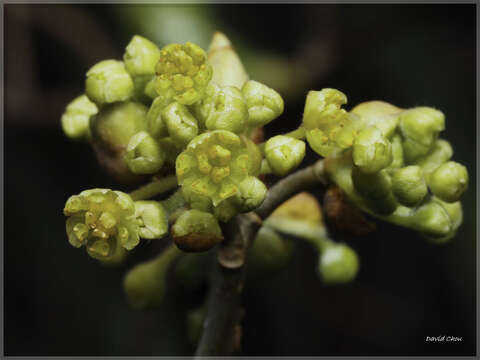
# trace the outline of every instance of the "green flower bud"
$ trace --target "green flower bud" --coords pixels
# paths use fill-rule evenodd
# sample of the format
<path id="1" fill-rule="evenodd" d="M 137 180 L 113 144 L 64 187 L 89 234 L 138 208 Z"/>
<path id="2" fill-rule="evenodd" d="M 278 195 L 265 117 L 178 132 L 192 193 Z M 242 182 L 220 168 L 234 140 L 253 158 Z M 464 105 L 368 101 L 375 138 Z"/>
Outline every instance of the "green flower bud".
<path id="1" fill-rule="evenodd" d="M 159 239 L 166 235 L 168 228 L 168 219 L 164 208 L 158 201 L 136 201 L 135 204 L 136 217 L 140 220 L 140 226 L 139 231 L 140 237 L 147 239 Z"/>
<path id="2" fill-rule="evenodd" d="M 62 116 L 61 121 L 63 130 L 67 137 L 74 139 L 91 139 L 90 126 L 90 118 L 94 115 L 98 113 L 98 109 L 96 105 L 90 101 L 86 95 L 81 95 L 68 104 L 65 111 Z"/>
<path id="3" fill-rule="evenodd" d="M 257 178 L 253 176 L 247 176 L 239 185 L 239 196 L 234 198 L 237 202 L 238 209 L 242 212 L 247 212 L 255 209 L 259 207 L 263 202 L 266 196 L 267 190 L 266 186 L 262 181 Z"/>
<path id="4" fill-rule="evenodd" d="M 70 244 L 76 247 L 85 246 L 89 255 L 97 259 L 105 259 L 111 257 L 115 252 L 116 246 L 121 246 L 128 250 L 133 249 L 139 242 L 139 225 L 135 215 L 135 206 L 133 201 L 130 196 L 122 192 L 105 189 L 93 189 L 81 192 L 79 195 L 71 196 L 67 201 L 64 210 L 64 214 L 69 217 L 66 224 L 67 233 Z"/>
<path id="5" fill-rule="evenodd" d="M 212 41 L 208 50 L 208 60 L 213 69 L 213 74 L 212 81 L 222 86 L 234 86 L 241 89 L 245 82 L 248 81 L 248 76 L 237 54 L 233 48 L 231 43 L 225 35 L 219 32 L 215 32 L 213 36 Z"/>
<path id="6" fill-rule="evenodd" d="M 217 220 L 212 214 L 193 209 L 184 212 L 176 221 L 171 230 L 172 236 L 177 246 L 182 250 L 188 252 L 199 252 L 208 250 L 224 239 L 223 235 Z"/>
<path id="7" fill-rule="evenodd" d="M 349 114 L 340 107 L 348 101 L 344 93 L 334 89 L 323 89 L 320 91 L 310 91 L 307 96 L 303 118 L 303 125 L 306 131 L 306 137 L 308 142 L 312 149 L 320 155 L 324 157 L 352 146 L 353 141 L 361 127 L 362 123 L 361 119 L 355 114 Z"/>
<path id="8" fill-rule="evenodd" d="M 438 139 L 435 143 L 434 147 L 428 154 L 421 158 L 417 159 L 416 164 L 421 167 L 426 177 L 430 174 L 441 165 L 446 162 L 451 158 L 453 154 L 453 150 L 449 142 L 442 139 Z"/>
<path id="9" fill-rule="evenodd" d="M 265 143 L 265 155 L 269 165 L 274 174 L 279 176 L 283 176 L 292 171 L 301 163 L 305 155 L 305 142 L 287 136 L 279 135 L 271 138 Z"/>
<path id="10" fill-rule="evenodd" d="M 248 124 L 252 127 L 261 127 L 267 124 L 282 114 L 284 109 L 284 103 L 282 97 L 274 90 L 263 84 L 256 81 L 250 80 L 244 84 L 242 91 L 248 107 Z"/>
<path id="11" fill-rule="evenodd" d="M 155 259 L 139 264 L 127 273 L 124 279 L 124 290 L 131 306 L 138 309 L 142 309 L 161 305 L 165 297 L 167 286 L 167 272 L 171 263 L 180 253 L 176 246 L 171 246 Z"/>
<path id="12" fill-rule="evenodd" d="M 190 142 L 185 150 L 176 159 L 176 172 L 179 184 L 182 185 L 182 190 L 185 198 L 190 204 L 193 195 L 199 195 L 211 199 L 213 206 L 217 206 L 223 201 L 238 194 L 240 183 L 249 176 L 257 176 L 260 169 L 261 161 L 258 148 L 249 140 L 224 130 L 216 130 L 199 135 Z"/>
<path id="13" fill-rule="evenodd" d="M 436 203 L 442 207 L 448 215 L 450 219 L 451 227 L 450 231 L 445 235 L 435 235 L 431 233 L 422 233 L 423 237 L 433 243 L 438 244 L 443 244 L 447 242 L 455 236 L 457 230 L 461 224 L 463 220 L 463 216 L 462 207 L 460 202 L 450 203 L 444 202 L 437 198 L 433 197 L 432 202 Z"/>
<path id="14" fill-rule="evenodd" d="M 115 151 L 119 149 L 125 150 L 131 138 L 131 137 L 141 131 L 146 130 L 146 119 L 147 107 L 142 104 L 133 102 L 124 102 L 113 104 L 102 109 L 99 114 L 93 117 L 91 121 L 91 125 L 93 140 L 103 146 L 108 148 L 109 151 Z"/>
<path id="15" fill-rule="evenodd" d="M 132 76 L 141 75 L 151 75 L 155 74 L 155 67 L 160 58 L 160 50 L 154 43 L 141 36 L 135 35 L 126 47 L 126 51 L 123 57 L 126 69 Z"/>
<path id="16" fill-rule="evenodd" d="M 377 172 L 391 164 L 393 159 L 392 155 L 391 144 L 382 134 L 380 130 L 374 127 L 363 129 L 354 140 L 353 149 L 353 162 L 363 173 L 373 173 Z"/>
<path id="17" fill-rule="evenodd" d="M 351 248 L 345 244 L 335 244 L 333 245 L 326 246 L 320 257 L 319 264 L 319 273 L 324 283 L 330 285 L 347 283 L 351 281 L 356 277 L 359 267 L 359 261 L 356 252 Z"/>
<path id="18" fill-rule="evenodd" d="M 156 82 L 156 89 L 158 94 L 164 97 L 173 99 L 181 104 L 190 105 L 198 101 L 203 97 L 205 89 L 212 77 L 212 66 L 208 64 L 205 51 L 193 43 L 188 42 L 183 45 L 177 44 L 170 44 L 164 47 L 160 53 L 160 59 L 156 66 L 156 71 L 157 75 Z"/>
<path id="19" fill-rule="evenodd" d="M 421 156 L 426 155 L 432 148 L 438 136 L 439 132 L 444 130 L 445 126 L 445 118 L 443 113 L 435 109 L 427 107 L 418 107 L 406 111 L 401 114 L 399 118 L 399 129 L 404 139 L 403 144 L 404 152 L 406 159 L 410 162 Z"/>
<path id="20" fill-rule="evenodd" d="M 449 161 L 439 166 L 435 171 L 433 171 L 428 178 L 428 185 L 433 194 L 442 200 L 450 203 L 458 201 L 463 193 L 465 192 L 468 186 L 468 173 L 466 167 L 454 161 Z"/>
<path id="21" fill-rule="evenodd" d="M 217 88 L 217 91 L 210 97 L 206 98 L 200 113 L 209 113 L 205 118 L 205 125 L 208 130 L 226 130 L 236 133 L 240 133 L 244 131 L 246 122 L 248 118 L 248 112 L 246 103 L 240 90 L 234 87 L 226 87 L 222 88 Z"/>
<path id="22" fill-rule="evenodd" d="M 369 101 L 360 104 L 354 107 L 351 112 L 360 116 L 365 124 L 365 127 L 375 127 L 379 129 L 386 138 L 390 138 L 393 134 L 398 124 L 398 119 L 399 115 L 403 110 L 389 103 L 381 101 Z"/>
<path id="23" fill-rule="evenodd" d="M 133 95 L 134 89 L 134 84 L 132 78 L 126 70 L 123 62 L 114 60 L 104 60 L 93 66 L 87 73 L 87 77 L 85 86 L 86 94 L 89 98 L 92 101 L 99 105 L 127 100 Z"/>
<path id="24" fill-rule="evenodd" d="M 258 232 L 249 253 L 248 260 L 248 266 L 255 277 L 259 275 L 269 275 L 277 272 L 288 265 L 293 253 L 293 243 L 284 239 L 274 230 L 266 226 L 262 226 Z"/>
<path id="25" fill-rule="evenodd" d="M 147 109 L 143 104 L 132 102 L 123 102 L 109 105 L 103 108 L 100 112 L 91 119 L 90 123 L 92 135 L 92 144 L 95 150 L 99 163 L 118 181 L 124 183 L 129 183 L 138 181 L 141 176 L 135 174 L 129 169 L 125 160 L 125 154 L 130 138 L 137 133 L 146 129 L 145 120 Z"/>
<path id="26" fill-rule="evenodd" d="M 196 120 L 184 105 L 177 102 L 173 102 L 162 111 L 162 117 L 164 120 L 170 136 L 175 142 L 184 145 L 188 144 L 198 133 L 198 124 Z"/>
<path id="27" fill-rule="evenodd" d="M 162 112 L 168 104 L 166 104 L 163 98 L 157 96 L 154 100 L 151 106 L 148 111 L 146 118 L 148 131 L 154 138 L 158 139 L 162 137 L 168 136 L 167 127 L 163 118 L 162 117 Z"/>
<path id="28" fill-rule="evenodd" d="M 395 171 L 392 177 L 392 190 L 397 200 L 403 205 L 408 207 L 412 207 L 417 205 L 424 199 L 428 192 L 421 168 L 418 166 L 406 166 Z"/>
<path id="29" fill-rule="evenodd" d="M 386 170 L 382 170 L 376 173 L 368 174 L 369 173 L 364 173 L 354 166 L 352 172 L 352 182 L 356 191 L 362 196 L 371 210 L 382 215 L 388 215 L 394 212 L 398 205 L 392 193 L 392 182 L 390 177 Z"/>
<path id="30" fill-rule="evenodd" d="M 166 155 L 156 140 L 150 136 L 150 134 L 144 131 L 141 131 L 133 136 L 128 143 L 125 160 L 129 168 L 133 173 L 140 174 L 152 174 L 158 172 L 162 167 L 165 161 Z"/>
<path id="31" fill-rule="evenodd" d="M 414 219 L 417 230 L 432 238 L 440 238 L 449 235 L 453 229 L 453 223 L 448 213 L 442 205 L 435 201 L 430 201 L 419 208 L 415 213 Z"/>

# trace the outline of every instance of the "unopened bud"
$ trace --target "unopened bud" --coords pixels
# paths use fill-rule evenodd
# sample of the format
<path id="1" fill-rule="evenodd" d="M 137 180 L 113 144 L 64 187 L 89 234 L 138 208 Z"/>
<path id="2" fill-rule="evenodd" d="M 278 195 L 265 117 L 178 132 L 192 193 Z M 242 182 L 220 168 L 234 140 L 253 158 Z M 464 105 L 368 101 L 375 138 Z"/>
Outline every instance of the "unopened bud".
<path id="1" fill-rule="evenodd" d="M 130 75 L 126 70 L 123 62 L 115 60 L 104 60 L 93 66 L 87 73 L 87 77 L 85 87 L 86 93 L 90 100 L 99 105 L 127 100 L 133 95 L 134 89 L 134 84 Z"/>
<path id="2" fill-rule="evenodd" d="M 223 235 L 217 220 L 212 214 L 193 209 L 184 212 L 176 221 L 172 228 L 171 227 L 172 236 L 177 246 L 184 251 L 189 252 L 199 252 L 208 250 L 224 239 Z"/>
<path id="3" fill-rule="evenodd" d="M 439 166 L 435 171 L 433 171 L 428 178 L 428 185 L 433 194 L 442 200 L 450 203 L 458 201 L 463 193 L 465 192 L 468 186 L 468 173 L 466 167 L 454 161 L 449 161 Z"/>
<path id="4" fill-rule="evenodd" d="M 305 155 L 306 148 L 304 142 L 287 136 L 279 135 L 269 139 L 266 143 L 265 148 L 265 155 L 269 165 L 274 174 L 279 176 L 283 176 L 295 169 L 302 161 Z"/>

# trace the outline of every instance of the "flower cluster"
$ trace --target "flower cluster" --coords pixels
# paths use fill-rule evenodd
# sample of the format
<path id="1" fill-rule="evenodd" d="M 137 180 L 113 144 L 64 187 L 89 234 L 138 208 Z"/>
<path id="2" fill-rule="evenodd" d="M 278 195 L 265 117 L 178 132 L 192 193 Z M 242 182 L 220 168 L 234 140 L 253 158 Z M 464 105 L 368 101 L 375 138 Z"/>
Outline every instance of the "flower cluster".
<path id="1" fill-rule="evenodd" d="M 259 178 L 262 161 L 273 173 L 283 176 L 299 165 L 305 153 L 305 145 L 303 141 L 284 136 L 277 137 L 267 142 L 264 152 L 251 140 L 256 131 L 282 114 L 284 107 L 283 99 L 276 91 L 246 76 L 228 77 L 229 71 L 218 69 L 217 75 L 213 76 L 213 68 L 205 51 L 193 43 L 167 45 L 160 49 L 148 39 L 135 35 L 127 46 L 122 61 L 111 59 L 98 62 L 86 74 L 85 93 L 69 104 L 62 118 L 63 129 L 68 137 L 85 139 L 91 142 L 102 165 L 121 182 L 139 182 L 146 174 L 161 177 L 175 172 L 184 197 L 190 208 L 214 215 L 215 219 L 226 221 L 240 212 L 249 211 L 259 206 L 265 198 L 267 188 Z M 210 48 L 218 68 L 226 65 L 218 61 L 218 53 L 215 48 Z M 239 60 L 229 53 L 228 57 L 238 66 Z M 147 230 L 139 235 L 148 238 Z"/>
<path id="2" fill-rule="evenodd" d="M 327 156 L 327 168 L 333 181 L 337 183 L 358 206 L 369 212 L 392 222 L 419 230 L 426 236 L 439 242 L 447 240 L 453 236 L 461 221 L 461 207 L 459 200 L 468 185 L 468 172 L 464 166 L 454 161 L 449 161 L 453 153 L 451 146 L 447 141 L 438 138 L 439 134 L 445 127 L 445 119 L 443 113 L 438 110 L 427 107 L 418 107 L 405 110 L 381 101 L 373 101 L 360 104 L 348 112 L 338 107 L 347 101 L 340 92 L 332 89 L 325 89 L 321 91 L 310 93 L 305 107 L 304 120 L 307 139 L 311 147 L 321 155 Z"/>

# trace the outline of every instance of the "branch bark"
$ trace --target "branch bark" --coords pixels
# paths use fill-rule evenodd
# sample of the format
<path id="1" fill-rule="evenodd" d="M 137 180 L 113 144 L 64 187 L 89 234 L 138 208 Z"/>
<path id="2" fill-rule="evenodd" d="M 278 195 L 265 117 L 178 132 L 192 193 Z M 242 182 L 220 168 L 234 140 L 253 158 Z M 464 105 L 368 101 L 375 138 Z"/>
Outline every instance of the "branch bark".
<path id="1" fill-rule="evenodd" d="M 241 305 L 241 296 L 244 285 L 246 270 L 246 256 L 256 234 L 265 219 L 281 204 L 297 193 L 308 189 L 315 185 L 325 187 L 328 183 L 324 171 L 323 161 L 321 160 L 311 166 L 297 171 L 278 182 L 270 188 L 263 204 L 253 212 L 246 214 L 238 215 L 222 227 L 226 238 L 217 251 L 217 261 L 215 261 L 210 282 L 210 288 L 207 303 L 207 313 L 203 328 L 203 332 L 195 356 L 223 356 L 230 355 L 240 348 L 241 334 L 241 323 L 244 311 Z"/>

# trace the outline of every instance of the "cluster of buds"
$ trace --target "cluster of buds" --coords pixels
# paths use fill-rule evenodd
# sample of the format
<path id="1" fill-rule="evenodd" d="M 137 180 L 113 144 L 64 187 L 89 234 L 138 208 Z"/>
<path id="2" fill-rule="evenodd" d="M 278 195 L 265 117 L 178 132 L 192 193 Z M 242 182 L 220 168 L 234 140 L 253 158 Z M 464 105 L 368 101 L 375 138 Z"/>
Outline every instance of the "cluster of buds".
<path id="1" fill-rule="evenodd" d="M 238 57 L 223 34 L 216 34 L 207 53 L 193 43 L 171 44 L 161 48 L 141 36 L 134 36 L 126 48 L 122 60 L 104 60 L 94 65 L 86 74 L 85 91 L 68 105 L 61 119 L 63 130 L 68 137 L 91 142 L 101 164 L 120 182 L 137 182 L 149 176 L 154 181 L 129 194 L 107 189 L 87 190 L 68 198 L 64 210 L 68 240 L 75 247 L 85 247 L 89 256 L 105 262 L 116 263 L 144 239 L 159 239 L 170 233 L 174 243 L 156 258 L 136 266 L 126 276 L 124 286 L 131 305 L 141 308 L 160 304 L 165 295 L 168 269 L 172 263 L 178 264 L 176 276 L 197 289 L 205 277 L 203 273 L 207 251 L 224 239 L 221 223 L 230 221 L 236 215 L 254 210 L 262 204 L 268 193 L 261 174 L 285 176 L 300 165 L 306 153 L 304 137 L 312 149 L 325 159 L 322 165 L 331 182 L 336 184 L 355 207 L 381 219 L 416 230 L 439 244 L 453 237 L 463 219 L 460 198 L 468 187 L 468 174 L 465 166 L 450 160 L 453 154 L 452 145 L 438 136 L 445 127 L 444 113 L 428 107 L 405 109 L 380 101 L 362 103 L 349 111 L 342 108 L 347 102 L 347 96 L 334 88 L 308 92 L 301 127 L 287 134 L 274 136 L 263 143 L 262 128 L 284 112 L 284 101 L 276 91 L 259 82 L 249 79 Z M 280 206 L 263 223 L 249 252 L 251 268 L 257 273 L 272 273 L 285 266 L 291 257 L 293 247 L 288 235 L 305 239 L 313 245 L 318 255 L 317 271 L 325 284 L 343 284 L 355 279 L 359 269 L 359 261 L 353 247 L 330 240 L 324 225 L 319 203 L 311 194 L 301 193 Z M 174 194 L 165 201 L 147 200 L 174 188 Z"/>
<path id="2" fill-rule="evenodd" d="M 428 107 L 417 107 L 405 110 L 381 101 L 373 101 L 360 104 L 348 112 L 339 107 L 347 101 L 345 95 L 338 90 L 324 89 L 317 92 L 310 92 L 305 106 L 304 118 L 307 140 L 314 151 L 327 158 L 326 166 L 332 180 L 339 185 L 357 206 L 370 213 L 391 222 L 418 230 L 427 237 L 437 242 L 442 242 L 452 238 L 461 222 L 462 214 L 459 199 L 468 186 L 468 173 L 464 166 L 449 159 L 454 154 L 450 145 L 446 140 L 439 139 L 439 134 L 445 127 L 445 117 L 441 111 Z"/>
<path id="3" fill-rule="evenodd" d="M 221 59 L 218 48 L 223 49 L 225 39 L 222 34 L 217 34 L 208 53 L 195 44 L 169 44 L 161 49 L 149 40 L 137 35 L 132 38 L 125 50 L 123 61 L 110 59 L 95 64 L 86 74 L 85 93 L 69 104 L 62 118 L 63 131 L 71 138 L 91 141 L 101 164 L 120 182 L 138 182 L 148 176 L 160 177 L 175 173 L 184 197 L 190 208 L 211 215 L 216 220 L 227 221 L 237 214 L 255 209 L 263 202 L 267 189 L 258 177 L 263 163 L 275 174 L 283 176 L 297 167 L 305 155 L 305 142 L 286 136 L 278 136 L 271 139 L 262 148 L 257 145 L 258 130 L 282 114 L 284 107 L 283 99 L 277 92 L 265 85 L 249 79 L 235 53 L 229 52 L 227 57 Z M 191 241 L 193 236 L 174 236 L 178 246 L 185 250 L 197 251 L 208 247 Z M 225 68 L 233 62 L 240 69 L 233 78 Z M 213 246 L 222 237 L 213 232 L 209 243 Z M 223 59 L 228 59 L 231 63 L 225 64 Z M 209 63 L 210 56 L 215 66 Z"/>

